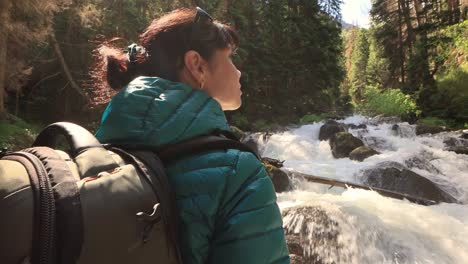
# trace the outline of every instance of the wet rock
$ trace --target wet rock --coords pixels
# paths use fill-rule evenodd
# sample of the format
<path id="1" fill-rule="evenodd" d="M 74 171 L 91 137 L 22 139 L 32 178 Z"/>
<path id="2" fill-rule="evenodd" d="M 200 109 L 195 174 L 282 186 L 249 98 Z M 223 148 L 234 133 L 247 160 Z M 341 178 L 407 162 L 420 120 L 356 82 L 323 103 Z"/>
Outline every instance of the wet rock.
<path id="1" fill-rule="evenodd" d="M 464 139 L 468 139 L 468 130 L 463 130 L 461 136 L 460 134 L 460 138 Z"/>
<path id="2" fill-rule="evenodd" d="M 398 117 L 389 117 L 382 115 L 378 115 L 369 120 L 369 123 L 373 125 L 379 125 L 385 123 L 391 123 L 389 124 L 396 123 L 400 123 L 403 121 Z"/>
<path id="3" fill-rule="evenodd" d="M 325 210 L 321 207 L 303 206 L 285 209 L 283 212 L 284 227 L 286 234 L 286 239 L 288 246 L 292 263 L 298 264 L 307 263 L 323 264 L 328 263 L 336 263 L 329 261 L 333 259 L 337 263 L 349 263 L 344 254 L 340 254 L 345 247 L 339 240 L 340 230 L 338 222 L 330 218 Z"/>
<path id="4" fill-rule="evenodd" d="M 454 146 L 456 147 L 451 147 L 446 150 L 450 151 L 455 152 L 455 153 L 460 154 L 468 155 L 468 149 L 467 147 L 459 146 Z"/>
<path id="5" fill-rule="evenodd" d="M 348 124 L 347 127 L 351 129 L 367 129 L 367 125 L 363 124 L 356 125 L 354 124 Z"/>
<path id="6" fill-rule="evenodd" d="M 398 124 L 395 124 L 391 127 L 392 133 L 394 136 L 398 136 L 400 133 L 400 129 Z"/>
<path id="7" fill-rule="evenodd" d="M 241 139 L 245 137 L 245 132 L 243 131 L 239 128 L 234 126 L 230 126 L 232 132 L 237 138 L 241 140 Z"/>
<path id="8" fill-rule="evenodd" d="M 447 130 L 444 127 L 428 125 L 422 124 L 420 124 L 416 126 L 416 130 L 415 131 L 416 135 L 429 134 L 434 134 L 442 132 Z"/>
<path id="9" fill-rule="evenodd" d="M 363 142 L 369 147 L 374 149 L 378 151 L 391 150 L 395 150 L 395 147 L 388 141 L 384 138 L 382 137 L 366 136 L 362 138 Z"/>
<path id="10" fill-rule="evenodd" d="M 408 169 L 404 165 L 394 162 L 385 162 L 377 164 L 374 168 L 366 170 L 362 172 L 362 179 L 364 183 L 370 186 L 398 192 L 439 202 L 444 202 L 453 203 L 458 201 L 449 194 L 444 191 L 434 183 L 428 179 Z"/>
<path id="11" fill-rule="evenodd" d="M 446 146 L 446 150 L 454 152 L 458 154 L 463 154 L 468 155 L 468 140 L 461 138 L 457 138 L 451 137 L 443 141 Z"/>
<path id="12" fill-rule="evenodd" d="M 365 146 L 362 146 L 355 149 L 349 154 L 349 158 L 352 160 L 362 161 L 369 157 L 380 153 L 369 147 Z"/>
<path id="13" fill-rule="evenodd" d="M 445 138 L 444 143 L 448 148 L 453 147 L 468 147 L 468 140 L 461 138 L 450 137 L 446 139 Z"/>
<path id="14" fill-rule="evenodd" d="M 345 130 L 344 126 L 341 124 L 333 120 L 329 120 L 320 128 L 319 135 L 319 140 L 326 140 L 330 139 L 333 135 L 339 132 L 344 132 Z"/>
<path id="15" fill-rule="evenodd" d="M 427 171 L 431 173 L 436 174 L 443 175 L 443 173 L 436 167 L 430 163 L 430 160 L 434 159 L 434 155 L 431 153 L 426 151 L 422 151 L 424 152 L 419 153 L 415 156 L 410 158 L 407 160 L 405 160 L 405 164 L 407 168 L 411 168 L 409 169 L 415 168 Z"/>
<path id="16" fill-rule="evenodd" d="M 265 168 L 273 183 L 276 192 L 280 193 L 281 192 L 288 191 L 290 188 L 290 181 L 288 176 L 286 172 L 283 171 L 277 167 L 273 165 L 268 163 L 264 163 Z"/>
<path id="17" fill-rule="evenodd" d="M 269 164 L 274 166 L 278 168 L 284 167 L 283 166 L 284 161 L 282 161 L 275 159 L 267 157 L 262 157 L 261 159 L 263 163 Z"/>
<path id="18" fill-rule="evenodd" d="M 336 134 L 331 138 L 330 139 L 330 148 L 331 146 L 332 153 L 335 158 L 343 158 L 348 157 L 351 152 L 355 149 L 359 147 L 364 145 L 364 143 L 359 139 L 353 136 L 352 134 L 344 132 L 340 132 Z"/>
<path id="19" fill-rule="evenodd" d="M 251 148 L 255 153 L 259 154 L 259 149 L 258 144 L 256 140 L 252 138 L 248 138 L 242 141 L 242 142 Z"/>

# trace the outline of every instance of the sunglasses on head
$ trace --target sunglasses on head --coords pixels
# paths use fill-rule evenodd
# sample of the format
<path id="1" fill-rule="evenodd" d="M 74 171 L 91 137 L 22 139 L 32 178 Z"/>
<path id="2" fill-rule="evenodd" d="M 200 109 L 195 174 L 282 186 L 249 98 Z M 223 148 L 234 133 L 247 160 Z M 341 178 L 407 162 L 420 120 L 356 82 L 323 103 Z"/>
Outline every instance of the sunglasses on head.
<path id="1" fill-rule="evenodd" d="M 198 35 L 201 31 L 204 25 L 208 23 L 212 23 L 214 20 L 208 13 L 201 8 L 200 7 L 196 7 L 196 13 L 194 21 L 191 28 L 190 39 L 189 37 L 188 48 L 189 50 L 193 48 L 193 45 L 194 37 Z"/>

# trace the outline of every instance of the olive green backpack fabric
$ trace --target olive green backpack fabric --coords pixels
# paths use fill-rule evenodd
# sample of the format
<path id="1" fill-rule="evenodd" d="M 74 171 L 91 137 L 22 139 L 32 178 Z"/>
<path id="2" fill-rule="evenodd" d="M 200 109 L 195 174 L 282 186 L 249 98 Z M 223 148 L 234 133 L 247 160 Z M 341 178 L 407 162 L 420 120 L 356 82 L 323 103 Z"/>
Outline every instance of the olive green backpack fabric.
<path id="1" fill-rule="evenodd" d="M 175 232 L 177 225 L 174 204 L 174 198 L 163 169 L 156 173 L 154 168 L 163 168 L 156 155 L 150 156 L 151 152 L 127 152 L 116 148 L 106 149 L 85 129 L 69 123 L 58 123 L 50 126 L 40 134 L 35 143 L 35 147 L 7 154 L 0 160 L 0 263 L 110 263 L 180 263 Z M 65 135 L 72 149 L 68 153 L 40 145 L 55 145 L 50 140 L 59 132 Z"/>
<path id="2" fill-rule="evenodd" d="M 63 122 L 50 125 L 36 139 L 34 147 L 15 152 L 5 153 L 0 161 L 0 228 L 0 255 L 1 263 L 125 263 L 182 263 L 178 240 L 178 218 L 175 211 L 175 197 L 168 182 L 163 162 L 183 158 L 198 152 L 223 149 L 236 149 L 251 151 L 248 147 L 233 139 L 231 135 L 197 137 L 166 148 L 158 149 L 146 149 L 136 146 L 123 146 L 126 150 L 111 145 L 103 146 L 85 129 L 73 124 Z M 52 149 L 58 136 L 64 136 L 70 148 L 67 152 Z"/>

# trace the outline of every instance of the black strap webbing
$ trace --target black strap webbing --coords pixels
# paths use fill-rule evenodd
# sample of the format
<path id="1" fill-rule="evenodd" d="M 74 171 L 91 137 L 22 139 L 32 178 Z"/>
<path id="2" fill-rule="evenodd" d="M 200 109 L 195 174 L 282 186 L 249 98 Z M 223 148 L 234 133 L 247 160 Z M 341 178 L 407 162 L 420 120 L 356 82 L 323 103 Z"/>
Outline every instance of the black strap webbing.
<path id="1" fill-rule="evenodd" d="M 260 159 L 259 155 L 251 148 L 249 146 L 238 141 L 220 136 L 202 136 L 178 143 L 173 145 L 167 146 L 156 151 L 161 159 L 165 163 L 174 160 L 179 159 L 193 155 L 216 150 L 238 149 L 239 150 L 253 153 L 258 159 Z"/>
<path id="2" fill-rule="evenodd" d="M 134 151 L 128 152 L 120 148 L 112 147 L 111 150 L 118 154 L 131 163 L 132 163 L 145 178 L 152 188 L 155 194 L 157 199 L 161 205 L 163 222 L 166 228 L 166 239 L 169 253 L 171 252 L 170 247 L 172 247 L 173 251 L 176 256 L 178 263 L 182 263 L 182 260 L 178 240 L 178 220 L 175 199 L 175 194 L 170 185 L 163 165 L 160 159 L 153 152 L 145 151 Z"/>
<path id="3" fill-rule="evenodd" d="M 179 224 L 176 206 L 176 198 L 175 193 L 170 184 L 163 164 L 159 157 L 152 152 L 144 151 L 133 151 L 131 153 L 145 164 L 149 168 L 152 173 L 153 177 L 158 178 L 160 183 L 164 190 L 164 197 L 165 201 L 161 201 L 163 213 L 163 221 L 165 221 L 165 225 L 167 228 L 167 236 L 168 246 L 173 246 L 173 251 L 176 256 L 178 263 L 182 263 L 181 252 L 179 246 L 179 232 L 178 228 Z"/>

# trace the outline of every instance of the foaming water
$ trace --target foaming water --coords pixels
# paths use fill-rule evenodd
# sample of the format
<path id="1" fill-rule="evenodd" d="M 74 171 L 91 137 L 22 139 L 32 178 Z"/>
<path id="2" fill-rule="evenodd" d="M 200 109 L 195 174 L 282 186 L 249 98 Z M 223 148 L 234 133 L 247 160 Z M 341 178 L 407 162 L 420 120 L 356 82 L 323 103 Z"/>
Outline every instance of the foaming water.
<path id="1" fill-rule="evenodd" d="M 294 180 L 295 191 L 278 194 L 278 201 L 282 210 L 296 206 L 309 206 L 322 208 L 332 220 L 337 222 L 339 230 L 338 242 L 341 246 L 337 252 L 322 247 L 317 253 L 326 255 L 322 262 L 329 263 L 468 263 L 468 186 L 468 155 L 457 154 L 446 150 L 445 140 L 458 137 L 457 132 L 446 132 L 435 135 L 416 136 L 412 125 L 405 123 L 379 123 L 374 120 L 359 115 L 338 121 L 347 124 L 367 124 L 367 129 L 352 129 L 348 131 L 381 153 L 360 162 L 346 158 L 338 159 L 333 158 L 328 141 L 318 141 L 318 134 L 322 123 L 307 125 L 281 133 L 272 135 L 261 147 L 263 156 L 284 160 L 285 169 L 345 181 L 361 183 L 360 172 L 381 162 L 388 161 L 397 162 L 438 184 L 441 188 L 464 204 L 442 204 L 431 206 L 423 206 L 404 201 L 384 197 L 375 192 L 355 189 L 329 188 L 330 186 Z M 293 228 L 299 218 L 289 216 L 284 218 L 285 226 Z"/>

